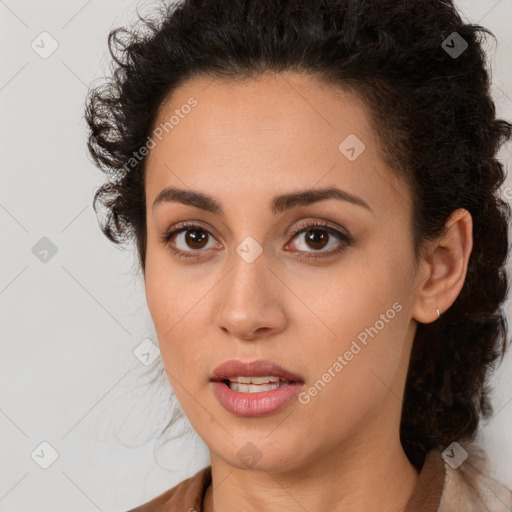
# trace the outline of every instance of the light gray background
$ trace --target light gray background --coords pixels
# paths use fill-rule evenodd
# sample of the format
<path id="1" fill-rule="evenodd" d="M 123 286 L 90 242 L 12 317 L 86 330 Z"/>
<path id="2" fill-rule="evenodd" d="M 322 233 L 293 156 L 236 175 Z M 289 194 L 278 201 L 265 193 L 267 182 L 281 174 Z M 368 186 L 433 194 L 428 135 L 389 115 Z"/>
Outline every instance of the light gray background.
<path id="1" fill-rule="evenodd" d="M 0 288 L 1 325 L 0 396 L 0 512 L 124 511 L 150 499 L 209 464 L 208 450 L 194 433 L 168 445 L 153 458 L 153 443 L 139 444 L 161 428 L 172 412 L 165 398 L 170 389 L 165 379 L 159 391 L 135 386 L 143 382 L 144 371 L 159 369 L 160 358 L 147 368 L 133 353 L 145 338 L 157 343 L 145 302 L 142 280 L 135 275 L 132 253 L 117 249 L 101 234 L 91 203 L 93 193 L 104 177 L 86 157 L 86 129 L 82 111 L 89 84 L 108 72 L 107 32 L 134 19 L 137 2 L 88 0 L 56 1 L 0 0 L 2 65 L 0 70 L 1 142 L 0 226 L 2 230 Z M 466 0 L 455 2 L 465 17 L 494 31 L 499 46 L 488 45 L 499 116 L 512 120 L 512 0 Z M 492 475 L 512 487 L 512 352 L 492 380 L 495 390 L 492 401 L 497 415 L 480 429 L 479 442 L 490 453 Z M 58 252 L 43 263 L 31 250 L 42 237 L 50 238 Z M 45 31 L 59 44 L 57 50 L 45 60 L 31 46 L 34 40 L 40 52 L 49 50 L 51 42 Z M 50 461 L 51 451 L 41 442 L 48 442 L 59 456 L 46 470 L 40 465 Z M 499 155 L 509 167 L 512 161 L 510 144 Z M 508 178 L 503 194 L 512 199 L 512 182 Z M 152 3 L 144 2 L 144 13 Z M 186 420 L 179 425 L 186 430 Z"/>

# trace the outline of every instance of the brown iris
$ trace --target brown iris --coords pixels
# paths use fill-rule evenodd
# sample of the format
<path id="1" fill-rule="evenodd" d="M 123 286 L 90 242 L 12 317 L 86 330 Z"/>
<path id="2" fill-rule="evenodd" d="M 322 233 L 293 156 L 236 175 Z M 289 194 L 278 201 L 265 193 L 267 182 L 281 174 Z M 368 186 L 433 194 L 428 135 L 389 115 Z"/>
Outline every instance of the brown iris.
<path id="1" fill-rule="evenodd" d="M 188 230 L 185 234 L 185 242 L 192 248 L 196 249 L 200 249 L 204 247 L 204 243 L 207 239 L 208 235 L 205 231 L 201 230 Z"/>
<path id="2" fill-rule="evenodd" d="M 305 236 L 306 240 L 309 244 L 313 244 L 311 248 L 317 249 L 321 249 L 325 246 L 328 241 L 329 234 L 324 231 L 316 229 L 317 230 L 309 230 L 305 232 Z"/>

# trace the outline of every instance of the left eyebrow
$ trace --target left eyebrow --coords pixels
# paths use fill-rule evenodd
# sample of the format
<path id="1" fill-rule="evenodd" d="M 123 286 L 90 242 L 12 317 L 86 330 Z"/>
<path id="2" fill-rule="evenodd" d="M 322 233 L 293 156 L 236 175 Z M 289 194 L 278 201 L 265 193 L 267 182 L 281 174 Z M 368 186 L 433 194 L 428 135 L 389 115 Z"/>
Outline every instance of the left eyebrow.
<path id="1" fill-rule="evenodd" d="M 324 200 L 331 199 L 335 199 L 348 202 L 362 207 L 373 213 L 372 209 L 363 199 L 332 185 L 331 187 L 320 189 L 309 189 L 278 195 L 272 198 L 269 205 L 270 211 L 275 215 L 296 207 L 309 205 Z M 153 203 L 153 209 L 159 204 L 167 202 L 178 202 L 205 210 L 212 213 L 225 217 L 224 211 L 220 203 L 212 197 L 202 192 L 171 187 L 167 187 L 160 192 Z"/>

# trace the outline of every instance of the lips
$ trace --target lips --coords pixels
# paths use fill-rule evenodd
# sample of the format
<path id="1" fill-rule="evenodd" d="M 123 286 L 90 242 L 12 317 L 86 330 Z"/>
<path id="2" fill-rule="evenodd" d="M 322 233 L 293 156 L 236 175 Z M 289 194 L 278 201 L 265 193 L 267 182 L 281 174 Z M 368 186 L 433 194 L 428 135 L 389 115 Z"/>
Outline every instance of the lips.
<path id="1" fill-rule="evenodd" d="M 234 359 L 223 362 L 215 369 L 210 377 L 211 381 L 220 382 L 231 378 L 235 378 L 240 376 L 245 377 L 252 377 L 275 376 L 293 383 L 305 383 L 301 376 L 285 369 L 273 362 L 268 360 L 259 360 L 248 362 Z"/>
<path id="2" fill-rule="evenodd" d="M 235 416 L 246 418 L 262 417 L 278 413 L 294 401 L 304 385 L 304 381 L 301 376 L 283 368 L 274 362 L 266 360 L 261 360 L 246 362 L 239 360 L 229 360 L 218 366 L 211 375 L 211 384 L 213 393 L 222 407 Z M 241 377 L 274 377 L 272 384 L 244 384 L 229 382 Z M 285 380 L 277 383 L 277 378 Z"/>

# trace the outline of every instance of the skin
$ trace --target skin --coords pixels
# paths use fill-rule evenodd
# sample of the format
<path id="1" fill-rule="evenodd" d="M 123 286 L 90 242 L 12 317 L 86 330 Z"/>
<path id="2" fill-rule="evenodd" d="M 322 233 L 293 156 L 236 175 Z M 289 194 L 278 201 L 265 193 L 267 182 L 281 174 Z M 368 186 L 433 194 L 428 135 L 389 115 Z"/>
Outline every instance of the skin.
<path id="1" fill-rule="evenodd" d="M 163 363 L 178 399 L 191 424 L 210 449 L 213 481 L 205 496 L 206 512 L 334 510 L 403 511 L 419 475 L 406 457 L 399 440 L 400 415 L 407 368 L 417 324 L 437 321 L 436 307 L 445 312 L 462 289 L 472 246 L 472 220 L 467 210 L 456 210 L 448 220 L 446 234 L 430 243 L 418 261 L 414 260 L 411 231 L 412 199 L 408 187 L 391 172 L 382 153 L 366 105 L 354 95 L 294 71 L 242 81 L 196 77 L 174 91 L 160 111 L 155 126 L 165 121 L 193 95 L 199 104 L 149 151 L 146 170 L 147 240 L 145 281 L 147 301 L 158 337 Z M 227 359 L 269 359 L 302 376 L 307 390 L 348 350 L 358 334 L 374 324 L 396 302 L 402 308 L 324 388 L 305 405 L 295 400 L 277 413 L 259 418 L 239 418 L 224 409 L 214 396 L 209 378 L 214 368 Z M 268 206 L 273 195 L 334 185 L 364 200 L 372 211 L 346 201 L 329 199 L 273 215 Z M 170 186 L 201 191 L 214 197 L 225 209 L 225 217 L 179 202 L 152 204 L 161 190 Z M 304 233 L 295 236 L 289 231 L 302 220 L 327 222 L 342 233 L 348 232 L 354 241 L 338 254 L 326 255 L 345 243 L 331 234 L 324 246 L 308 243 Z M 172 238 L 175 247 L 194 253 L 197 258 L 177 258 L 159 238 L 180 221 L 197 221 L 209 234 L 202 245 L 187 245 L 183 233 Z M 367 147 L 355 161 L 349 161 L 337 147 L 350 134 L 355 134 Z M 248 235 L 254 238 L 264 251 L 249 264 L 235 250 Z M 236 455 L 250 440 L 257 448 L 260 458 L 255 466 L 249 466 Z M 299 254 L 326 254 L 316 260 L 300 259 Z"/>

